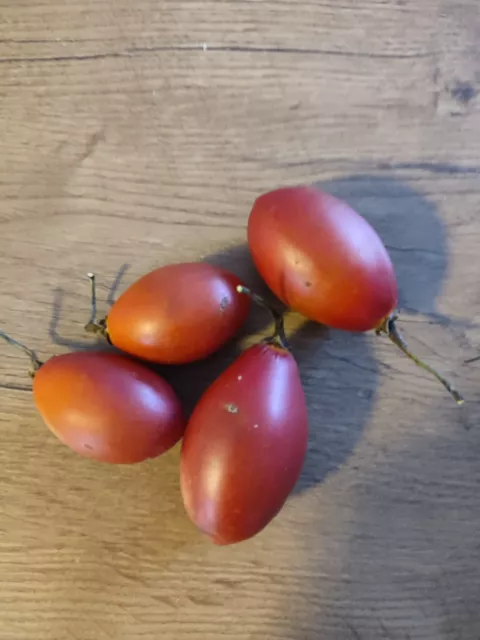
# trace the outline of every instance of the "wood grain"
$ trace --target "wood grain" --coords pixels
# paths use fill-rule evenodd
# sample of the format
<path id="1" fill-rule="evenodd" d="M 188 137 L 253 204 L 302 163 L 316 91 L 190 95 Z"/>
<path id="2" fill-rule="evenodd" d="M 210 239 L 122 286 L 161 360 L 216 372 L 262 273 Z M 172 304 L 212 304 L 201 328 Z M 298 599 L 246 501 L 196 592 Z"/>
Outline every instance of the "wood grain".
<path id="1" fill-rule="evenodd" d="M 475 0 L 234 1 L 144 0 L 0 0 L 0 326 L 38 350 L 40 356 L 97 346 L 81 332 L 88 313 L 87 271 L 97 271 L 105 310 L 110 286 L 121 274 L 120 290 L 154 265 L 201 258 L 227 266 L 258 287 L 245 245 L 245 223 L 255 195 L 281 184 L 313 182 L 348 200 L 377 227 L 395 260 L 401 292 L 402 330 L 420 354 L 454 379 L 468 399 L 458 410 L 443 390 L 381 339 L 326 331 L 290 314 L 287 321 L 307 393 L 311 430 L 309 453 L 301 481 L 281 515 L 258 538 L 233 548 L 217 549 L 199 536 L 184 514 L 178 487 L 178 449 L 159 460 L 129 468 L 103 466 L 75 457 L 50 435 L 33 409 L 23 355 L 0 345 L 0 640 L 377 640 L 478 640 L 480 636 L 480 506 L 479 363 L 463 364 L 480 349 L 479 241 L 480 169 L 477 140 L 480 133 L 479 13 Z M 190 409 L 206 386 L 247 345 L 268 329 L 267 319 L 258 311 L 244 336 L 205 364 L 165 372 Z"/>

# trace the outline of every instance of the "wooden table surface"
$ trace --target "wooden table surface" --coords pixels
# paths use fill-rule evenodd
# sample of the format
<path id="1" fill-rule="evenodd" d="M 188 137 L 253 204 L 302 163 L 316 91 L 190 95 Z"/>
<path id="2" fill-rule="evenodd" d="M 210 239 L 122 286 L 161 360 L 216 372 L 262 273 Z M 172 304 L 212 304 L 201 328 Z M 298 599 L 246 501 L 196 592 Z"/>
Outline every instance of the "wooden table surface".
<path id="1" fill-rule="evenodd" d="M 468 401 L 459 409 L 443 389 L 381 338 L 328 331 L 290 314 L 287 321 L 307 393 L 311 430 L 308 456 L 302 479 L 280 516 L 257 538 L 234 547 L 217 548 L 199 535 L 184 514 L 178 487 L 178 447 L 163 458 L 133 467 L 101 465 L 74 455 L 49 433 L 34 410 L 23 354 L 0 344 L 0 640 L 478 640 L 480 636 L 480 362 L 464 364 L 480 351 L 479 235 L 480 231 L 480 13 L 477 0 L 205 0 L 0 0 L 0 324 L 3 329 L 37 349 L 40 356 L 97 346 L 82 332 L 88 313 L 87 270 L 98 272 L 102 310 L 107 311 L 108 298 L 154 266 L 176 261 L 206 259 L 229 267 L 254 286 L 258 284 L 245 247 L 247 216 L 257 194 L 288 183 L 315 183 L 349 201 L 377 227 L 395 262 L 401 291 L 402 328 L 414 349 L 454 380 Z M 239 350 L 269 328 L 261 311 L 253 315 L 246 335 L 205 364 L 165 372 L 189 408 Z"/>

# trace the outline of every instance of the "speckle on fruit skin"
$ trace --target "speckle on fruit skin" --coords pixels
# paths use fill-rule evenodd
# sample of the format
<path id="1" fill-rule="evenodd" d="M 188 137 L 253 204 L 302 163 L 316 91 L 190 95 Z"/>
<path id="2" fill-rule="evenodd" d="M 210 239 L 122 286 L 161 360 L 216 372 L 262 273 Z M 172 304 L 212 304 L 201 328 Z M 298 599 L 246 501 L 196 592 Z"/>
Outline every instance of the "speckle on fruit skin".
<path id="1" fill-rule="evenodd" d="M 228 404 L 224 406 L 228 412 L 231 413 L 235 414 L 239 412 L 239 407 L 233 404 Z"/>

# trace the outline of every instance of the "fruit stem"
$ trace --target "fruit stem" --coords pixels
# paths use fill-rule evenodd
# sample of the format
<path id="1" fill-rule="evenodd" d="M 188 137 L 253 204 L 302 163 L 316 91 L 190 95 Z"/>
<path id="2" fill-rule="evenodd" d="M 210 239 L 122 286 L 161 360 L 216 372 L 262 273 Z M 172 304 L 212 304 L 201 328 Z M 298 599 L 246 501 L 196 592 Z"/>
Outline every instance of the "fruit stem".
<path id="1" fill-rule="evenodd" d="M 31 368 L 29 372 L 30 377 L 34 377 L 36 373 L 40 368 L 43 364 L 43 362 L 39 360 L 34 350 L 27 347 L 23 344 L 12 338 L 7 334 L 0 330 L 0 337 L 6 342 L 12 346 L 21 350 L 28 356 L 31 362 Z"/>
<path id="2" fill-rule="evenodd" d="M 85 326 L 85 331 L 89 333 L 102 335 L 103 337 L 107 337 L 106 318 L 99 321 L 97 319 L 97 306 L 96 283 L 96 278 L 94 273 L 88 273 L 87 276 L 91 283 L 91 314 L 89 320 Z"/>
<path id="3" fill-rule="evenodd" d="M 380 327 L 376 329 L 376 335 L 386 334 L 393 344 L 395 344 L 402 352 L 418 366 L 435 377 L 448 391 L 459 405 L 464 404 L 464 398 L 454 387 L 454 386 L 432 367 L 423 361 L 410 351 L 406 342 L 396 326 L 397 314 L 387 317 Z"/>
<path id="4" fill-rule="evenodd" d="M 275 344 L 286 350 L 292 350 L 286 336 L 284 324 L 284 317 L 279 311 L 271 306 L 259 295 L 253 292 L 248 288 L 242 285 L 238 285 L 236 289 L 238 293 L 247 295 L 258 305 L 268 310 L 272 317 L 275 324 L 274 335 L 266 340 L 270 343 Z"/>

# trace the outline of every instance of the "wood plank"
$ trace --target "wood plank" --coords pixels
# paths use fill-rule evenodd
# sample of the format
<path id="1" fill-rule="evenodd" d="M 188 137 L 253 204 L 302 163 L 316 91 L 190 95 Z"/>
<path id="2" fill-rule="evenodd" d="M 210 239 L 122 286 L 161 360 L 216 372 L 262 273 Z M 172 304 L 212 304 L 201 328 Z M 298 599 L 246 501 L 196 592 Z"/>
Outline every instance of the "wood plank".
<path id="1" fill-rule="evenodd" d="M 0 327 L 37 349 L 40 356 L 96 346 L 82 331 L 88 312 L 87 270 L 98 272 L 104 312 L 112 283 L 120 274 L 119 291 L 154 266 L 175 261 L 204 259 L 227 266 L 260 289 L 245 246 L 245 223 L 255 196 L 280 184 L 313 182 L 349 201 L 376 226 L 392 255 L 400 284 L 401 326 L 415 350 L 456 382 L 468 399 L 463 409 L 456 408 L 442 389 L 380 338 L 328 331 L 289 313 L 287 323 L 307 394 L 311 431 L 308 457 L 300 483 L 280 516 L 258 538 L 233 548 L 217 549 L 199 535 L 185 517 L 178 486 L 178 448 L 159 460 L 128 468 L 99 465 L 74 456 L 52 437 L 34 411 L 23 355 L 0 344 L 0 573 L 0 639 L 10 640 L 158 640 L 350 640 L 453 640 L 478 640 L 480 632 L 479 472 L 479 363 L 463 364 L 480 349 L 477 243 L 479 231 L 480 167 L 476 142 L 480 131 L 478 44 L 480 16 L 474 0 L 398 0 L 287 1 L 184 1 L 0 1 Z M 270 330 L 264 313 L 255 311 L 242 338 L 204 364 L 163 371 L 190 410 L 204 389 L 240 351 Z"/>

